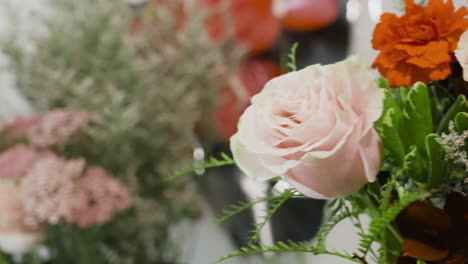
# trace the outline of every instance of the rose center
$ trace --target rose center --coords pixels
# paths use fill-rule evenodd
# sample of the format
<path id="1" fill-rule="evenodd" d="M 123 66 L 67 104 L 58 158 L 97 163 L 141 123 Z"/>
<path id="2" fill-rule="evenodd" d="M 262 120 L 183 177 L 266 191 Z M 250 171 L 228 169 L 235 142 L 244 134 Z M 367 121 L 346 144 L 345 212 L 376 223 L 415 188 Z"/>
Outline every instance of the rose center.
<path id="1" fill-rule="evenodd" d="M 278 124 L 283 128 L 292 128 L 302 123 L 302 121 L 298 119 L 295 113 L 287 110 L 281 110 L 275 115 L 277 116 Z"/>

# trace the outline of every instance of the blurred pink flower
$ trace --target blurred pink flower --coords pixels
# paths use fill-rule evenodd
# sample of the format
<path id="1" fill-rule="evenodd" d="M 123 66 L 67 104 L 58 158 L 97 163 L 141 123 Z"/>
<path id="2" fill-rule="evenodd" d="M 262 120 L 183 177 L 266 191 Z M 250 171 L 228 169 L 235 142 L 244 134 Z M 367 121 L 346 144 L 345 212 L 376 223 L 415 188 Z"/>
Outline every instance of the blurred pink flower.
<path id="1" fill-rule="evenodd" d="M 0 154 L 0 179 L 9 179 L 18 180 L 24 177 L 35 163 L 39 160 L 41 156 L 41 152 L 33 148 L 22 145 L 17 145 L 13 147 Z M 48 153 L 43 151 L 42 154 Z"/>
<path id="2" fill-rule="evenodd" d="M 110 220 L 115 212 L 123 210 L 130 206 L 130 195 L 128 189 L 116 180 L 107 172 L 101 168 L 95 167 L 90 167 L 82 179 L 81 186 L 86 193 L 88 201 L 87 204 L 87 208 L 81 211 L 77 218 L 77 223 L 82 227 L 86 227 L 94 224 L 98 224 L 106 222 Z"/>
<path id="3" fill-rule="evenodd" d="M 32 128 L 38 124 L 41 120 L 41 115 L 38 113 L 33 113 L 28 116 L 22 117 L 18 117 L 10 120 L 0 125 L 0 131 L 4 138 L 7 142 L 13 141 L 17 139 L 24 138 L 29 138 Z"/>
<path id="4" fill-rule="evenodd" d="M 60 221 L 73 222 L 78 211 L 86 207 L 86 197 L 84 193 L 79 190 L 77 183 L 85 167 L 85 161 L 82 159 L 78 159 L 66 161 L 62 158 L 55 155 L 51 156 L 42 159 L 33 166 L 26 177 L 23 180 L 21 184 L 22 190 L 22 195 L 26 212 L 31 217 L 31 221 L 40 222 L 46 222 L 50 224 L 56 224 Z"/>
<path id="5" fill-rule="evenodd" d="M 56 224 L 62 221 L 68 223 L 72 223 L 77 224 L 81 227 L 87 227 L 91 225 L 103 223 L 109 221 L 115 212 L 128 208 L 130 204 L 130 195 L 128 190 L 103 169 L 95 167 L 89 167 L 83 176 L 87 163 L 82 159 L 66 160 L 55 155 L 42 159 L 33 166 L 26 177 L 22 180 L 22 194 L 25 209 L 31 221 L 36 223 L 45 222 L 52 224 Z"/>
<path id="6" fill-rule="evenodd" d="M 0 179 L 0 248 L 4 251 L 13 254 L 21 254 L 28 251 L 33 247 L 42 241 L 45 235 L 45 225 L 36 225 L 27 221 L 27 219 L 20 193 L 20 188 L 14 180 L 10 180 Z"/>
<path id="7" fill-rule="evenodd" d="M 54 145 L 63 143 L 88 124 L 91 118 L 90 114 L 86 112 L 69 109 L 59 109 L 43 114 L 34 113 L 29 116 L 16 118 L 0 126 L 0 133 L 3 133 L 4 139 L 8 142 L 23 138 L 29 139 L 31 144 L 38 147 L 48 147 Z"/>
<path id="8" fill-rule="evenodd" d="M 30 139 L 32 144 L 39 147 L 47 147 L 53 145 L 59 144 L 64 142 L 88 124 L 90 120 L 90 114 L 86 112 L 69 109 L 62 109 L 49 112 L 43 115 L 39 123 L 30 130 Z"/>

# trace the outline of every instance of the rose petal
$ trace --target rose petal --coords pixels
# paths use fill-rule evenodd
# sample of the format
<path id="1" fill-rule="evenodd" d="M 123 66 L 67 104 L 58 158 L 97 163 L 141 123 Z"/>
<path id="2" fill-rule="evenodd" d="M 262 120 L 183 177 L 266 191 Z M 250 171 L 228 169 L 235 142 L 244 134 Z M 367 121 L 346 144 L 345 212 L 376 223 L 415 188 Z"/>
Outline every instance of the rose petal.
<path id="1" fill-rule="evenodd" d="M 251 153 L 239 140 L 237 134 L 236 134 L 230 138 L 230 146 L 233 156 L 236 161 L 237 166 L 248 176 L 260 180 L 267 180 L 279 176 L 279 175 L 263 166 L 258 157 L 255 153 Z"/>

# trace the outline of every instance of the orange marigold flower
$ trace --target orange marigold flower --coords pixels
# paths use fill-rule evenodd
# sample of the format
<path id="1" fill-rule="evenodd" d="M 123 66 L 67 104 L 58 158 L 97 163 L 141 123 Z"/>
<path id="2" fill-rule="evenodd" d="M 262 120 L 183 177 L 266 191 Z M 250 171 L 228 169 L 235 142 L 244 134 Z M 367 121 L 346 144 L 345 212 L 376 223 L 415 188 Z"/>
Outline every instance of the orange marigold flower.
<path id="1" fill-rule="evenodd" d="M 468 18 L 464 18 L 468 13 L 467 7 L 462 7 L 455 11 L 452 0 L 448 0 L 445 4 L 443 0 L 430 0 L 426 7 L 416 4 L 411 0 L 405 0 L 405 14 L 399 17 L 390 13 L 385 13 L 381 16 L 381 20 L 374 30 L 372 44 L 374 49 L 381 51 L 371 67 L 377 68 L 381 74 L 387 78 L 391 87 L 410 86 L 419 81 L 426 83 L 430 81 L 446 79 L 451 73 L 451 62 L 455 61 L 454 52 L 461 34 L 468 28 Z"/>

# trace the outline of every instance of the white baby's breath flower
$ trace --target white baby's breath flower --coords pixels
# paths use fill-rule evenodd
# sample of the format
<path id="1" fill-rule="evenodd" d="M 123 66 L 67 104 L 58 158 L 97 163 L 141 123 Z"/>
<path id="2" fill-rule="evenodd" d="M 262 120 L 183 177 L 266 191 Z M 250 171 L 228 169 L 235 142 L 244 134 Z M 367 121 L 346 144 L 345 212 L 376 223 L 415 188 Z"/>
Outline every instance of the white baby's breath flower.
<path id="1" fill-rule="evenodd" d="M 465 141 L 468 137 L 468 130 L 464 131 L 463 133 L 459 134 L 455 131 L 454 123 L 450 121 L 449 126 L 449 133 L 447 134 L 443 133 L 436 141 L 445 148 L 446 152 L 445 159 L 448 161 L 461 166 L 465 168 L 466 172 L 468 172 L 468 155 L 465 149 Z"/>

